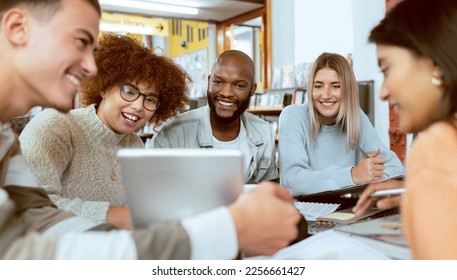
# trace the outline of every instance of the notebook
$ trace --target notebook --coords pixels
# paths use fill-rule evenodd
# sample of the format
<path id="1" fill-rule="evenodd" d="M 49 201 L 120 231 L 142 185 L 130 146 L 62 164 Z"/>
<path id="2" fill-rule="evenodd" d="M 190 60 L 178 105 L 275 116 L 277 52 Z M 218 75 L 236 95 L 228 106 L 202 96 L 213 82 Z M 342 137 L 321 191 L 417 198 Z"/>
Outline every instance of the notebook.
<path id="1" fill-rule="evenodd" d="M 198 214 L 233 202 L 242 191 L 243 183 L 242 152 L 235 150 L 207 149 L 120 149 L 117 154 L 121 167 L 121 179 L 125 187 L 127 202 L 134 227 L 137 228 L 172 219 L 178 219 Z"/>
<path id="2" fill-rule="evenodd" d="M 346 209 L 334 212 L 328 215 L 322 216 L 317 220 L 323 221 L 334 222 L 344 224 L 348 224 L 353 223 L 358 221 L 372 216 L 379 213 L 386 211 L 375 207 L 368 208 L 363 215 L 359 217 L 356 217 L 354 213 L 352 211 L 352 207 Z"/>

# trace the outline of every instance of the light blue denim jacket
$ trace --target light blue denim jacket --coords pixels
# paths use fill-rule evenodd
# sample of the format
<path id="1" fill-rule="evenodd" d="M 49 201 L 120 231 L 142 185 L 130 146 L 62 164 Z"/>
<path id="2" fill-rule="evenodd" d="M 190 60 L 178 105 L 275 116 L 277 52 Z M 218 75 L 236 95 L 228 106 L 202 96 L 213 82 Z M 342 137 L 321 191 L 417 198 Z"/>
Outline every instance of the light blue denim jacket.
<path id="1" fill-rule="evenodd" d="M 208 106 L 204 106 L 181 114 L 174 118 L 167 121 L 161 128 L 152 140 L 146 147 L 151 148 L 213 148 L 213 140 L 212 130 L 210 122 L 210 110 Z M 278 172 L 276 167 L 275 146 L 274 135 L 270 125 L 262 119 L 249 113 L 245 112 L 241 115 L 241 119 L 246 129 L 251 155 L 254 155 L 250 162 L 249 173 L 245 182 L 247 184 L 257 183 L 263 180 L 273 180 L 278 179 Z"/>

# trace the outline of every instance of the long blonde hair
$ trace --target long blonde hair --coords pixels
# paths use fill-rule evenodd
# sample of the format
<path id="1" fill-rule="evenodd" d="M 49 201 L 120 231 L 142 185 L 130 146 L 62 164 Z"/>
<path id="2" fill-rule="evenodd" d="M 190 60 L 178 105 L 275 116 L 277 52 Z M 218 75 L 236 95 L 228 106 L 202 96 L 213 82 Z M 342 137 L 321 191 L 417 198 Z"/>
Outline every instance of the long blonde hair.
<path id="1" fill-rule="evenodd" d="M 347 132 L 347 146 L 352 148 L 351 140 L 358 142 L 360 126 L 359 109 L 359 95 L 358 86 L 351 66 L 347 60 L 341 55 L 333 53 L 323 53 L 317 58 L 312 67 L 310 74 L 308 86 L 309 99 L 308 103 L 309 111 L 309 115 L 311 123 L 311 134 L 314 143 L 321 125 L 319 118 L 319 114 L 313 104 L 312 95 L 314 87 L 314 81 L 316 73 L 323 68 L 328 68 L 337 72 L 340 80 L 341 89 L 341 103 L 339 112 L 336 119 L 336 123 L 340 123 L 343 130 Z"/>

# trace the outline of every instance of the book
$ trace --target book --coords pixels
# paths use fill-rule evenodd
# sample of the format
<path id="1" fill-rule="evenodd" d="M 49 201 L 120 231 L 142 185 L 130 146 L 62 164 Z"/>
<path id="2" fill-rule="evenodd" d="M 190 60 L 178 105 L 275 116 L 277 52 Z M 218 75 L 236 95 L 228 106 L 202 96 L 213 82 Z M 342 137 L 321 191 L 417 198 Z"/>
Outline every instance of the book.
<path id="1" fill-rule="evenodd" d="M 311 62 L 307 63 L 300 63 L 296 65 L 295 70 L 295 80 L 296 86 L 302 88 L 306 88 L 308 85 L 308 81 L 309 73 L 313 63 Z"/>
<path id="2" fill-rule="evenodd" d="M 369 236 L 376 236 L 399 235 L 403 235 L 404 233 L 402 227 L 401 214 L 396 214 L 378 218 L 347 225 L 339 227 L 337 230 L 353 234 Z"/>
<path id="3" fill-rule="evenodd" d="M 294 67 L 293 65 L 286 65 L 281 68 L 281 88 L 288 88 L 295 87 Z"/>

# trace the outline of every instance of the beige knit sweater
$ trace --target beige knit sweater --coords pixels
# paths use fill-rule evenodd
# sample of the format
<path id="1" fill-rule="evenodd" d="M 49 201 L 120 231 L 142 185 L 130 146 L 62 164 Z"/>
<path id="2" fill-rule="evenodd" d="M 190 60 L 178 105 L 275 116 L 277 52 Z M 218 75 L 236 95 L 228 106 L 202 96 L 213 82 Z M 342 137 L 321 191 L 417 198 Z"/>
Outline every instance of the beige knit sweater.
<path id="1" fill-rule="evenodd" d="M 406 192 L 403 196 L 402 207 L 402 214 L 405 233 L 414 259 L 457 259 L 457 140 L 457 129 L 448 123 L 440 122 L 434 124 L 421 134 L 415 141 L 408 156 L 406 167 Z"/>
<path id="2" fill-rule="evenodd" d="M 67 114 L 60 113 L 53 109 L 46 109 L 33 118 L 20 135 L 20 140 L 24 155 L 31 165 L 33 171 L 58 207 L 89 219 L 97 223 L 105 223 L 109 206 L 126 206 L 126 201 L 124 189 L 119 177 L 120 171 L 119 163 L 116 157 L 116 151 L 121 148 L 140 148 L 144 146 L 142 140 L 135 134 L 118 135 L 105 126 L 97 115 L 94 104 L 86 108 L 76 109 Z"/>

